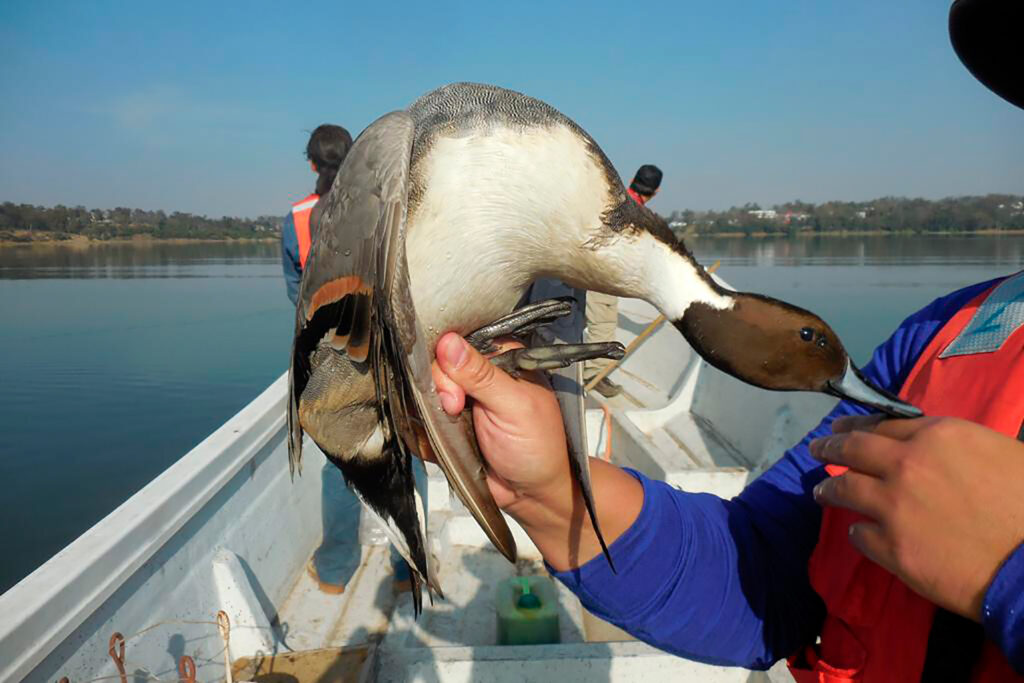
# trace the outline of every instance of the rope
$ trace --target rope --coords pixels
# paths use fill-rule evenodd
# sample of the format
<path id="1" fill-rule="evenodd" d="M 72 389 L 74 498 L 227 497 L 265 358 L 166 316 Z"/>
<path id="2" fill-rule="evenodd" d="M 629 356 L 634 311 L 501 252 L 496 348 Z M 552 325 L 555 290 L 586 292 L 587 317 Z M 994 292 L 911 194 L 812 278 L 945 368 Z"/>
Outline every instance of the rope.
<path id="1" fill-rule="evenodd" d="M 121 683 L 127 683 L 127 677 L 124 662 L 126 647 L 126 642 L 124 636 L 119 632 L 114 632 L 109 641 L 108 653 L 115 663 L 120 679 Z"/>
<path id="2" fill-rule="evenodd" d="M 127 642 L 140 637 L 148 632 L 165 625 L 208 625 L 217 626 L 221 638 L 225 645 L 203 662 L 212 662 L 223 653 L 228 683 L 234 683 L 230 671 L 230 660 L 227 646 L 230 629 L 230 624 L 227 614 L 222 611 L 217 615 L 217 621 L 201 620 L 163 620 L 150 625 L 128 636 L 115 631 L 111 636 L 108 647 L 108 654 L 114 662 L 117 671 L 115 675 L 100 676 L 84 680 L 77 683 L 97 683 L 101 681 L 117 681 L 121 683 L 127 683 L 127 670 L 131 668 L 136 679 L 140 678 L 157 683 L 201 683 L 195 677 L 197 668 L 194 658 L 184 654 L 178 662 L 178 669 L 174 678 L 162 678 L 142 665 L 138 665 L 126 658 L 126 646 Z M 70 679 L 65 675 L 57 683 L 70 683 Z M 217 678 L 207 683 L 220 683 L 221 679 Z"/>
<path id="3" fill-rule="evenodd" d="M 183 655 L 179 662 L 179 668 L 178 668 L 180 679 L 183 683 L 195 683 L 196 667 L 193 659 L 187 655 Z"/>
<path id="4" fill-rule="evenodd" d="M 610 408 L 603 402 L 600 404 L 604 414 L 605 433 L 605 444 L 604 451 L 601 457 L 607 462 L 611 462 L 612 448 L 612 421 Z"/>
<path id="5" fill-rule="evenodd" d="M 233 683 L 232 671 L 231 670 L 229 649 L 230 627 L 230 621 L 228 615 L 222 610 L 217 612 L 216 618 L 219 632 L 224 644 L 225 678 L 226 683 Z"/>

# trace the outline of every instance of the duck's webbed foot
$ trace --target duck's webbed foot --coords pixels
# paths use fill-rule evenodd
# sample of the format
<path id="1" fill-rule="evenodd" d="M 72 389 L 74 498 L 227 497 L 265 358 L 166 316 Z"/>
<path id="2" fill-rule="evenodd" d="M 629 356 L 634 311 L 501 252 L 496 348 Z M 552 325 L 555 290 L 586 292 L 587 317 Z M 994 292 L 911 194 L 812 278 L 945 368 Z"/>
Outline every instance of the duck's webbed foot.
<path id="1" fill-rule="evenodd" d="M 559 344 L 513 349 L 492 358 L 490 362 L 516 377 L 521 371 L 550 370 L 566 367 L 574 363 L 597 358 L 620 359 L 624 356 L 624 347 L 618 342 L 584 344 Z M 541 327 L 572 313 L 574 300 L 570 297 L 560 297 L 537 302 L 523 307 L 475 331 L 466 337 L 467 341 L 482 353 L 493 353 L 499 349 L 493 342 L 496 338 L 513 336 L 525 342 L 529 334 Z"/>
<path id="2" fill-rule="evenodd" d="M 522 371 L 551 370 L 567 367 L 574 363 L 599 358 L 618 360 L 624 356 L 624 346 L 618 342 L 604 342 L 584 344 L 562 344 L 512 349 L 490 359 L 493 364 L 514 376 L 518 376 Z"/>
<path id="3" fill-rule="evenodd" d="M 525 342 L 527 335 L 538 328 L 551 323 L 560 318 L 572 313 L 574 300 L 570 297 L 559 297 L 538 302 L 524 306 L 467 335 L 466 340 L 481 353 L 493 353 L 499 348 L 493 343 L 496 338 L 513 336 Z"/>

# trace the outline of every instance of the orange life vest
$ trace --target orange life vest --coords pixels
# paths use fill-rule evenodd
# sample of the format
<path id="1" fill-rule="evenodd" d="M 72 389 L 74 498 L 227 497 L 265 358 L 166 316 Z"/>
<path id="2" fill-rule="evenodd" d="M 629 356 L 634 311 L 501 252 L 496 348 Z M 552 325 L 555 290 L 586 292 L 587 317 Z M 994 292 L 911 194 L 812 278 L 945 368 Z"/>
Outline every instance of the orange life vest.
<path id="1" fill-rule="evenodd" d="M 300 264 L 304 270 L 311 244 L 310 221 L 311 212 L 320 197 L 315 193 L 292 205 L 292 213 L 298 245 Z"/>
<path id="2" fill-rule="evenodd" d="M 848 527 L 864 517 L 840 508 L 825 508 L 818 544 L 809 563 L 810 582 L 826 604 L 827 613 L 819 643 L 790 659 L 790 670 L 798 683 L 915 682 L 921 679 L 936 606 L 918 595 L 884 569 L 857 552 L 848 540 Z M 920 356 L 903 385 L 899 397 L 922 408 L 926 415 L 956 417 L 982 424 L 1016 439 L 1020 433 L 1024 416 L 1024 325 L 1013 317 L 1020 307 L 1006 305 L 1024 292 L 1024 273 L 1017 273 L 974 298 L 946 323 Z M 986 639 L 971 679 L 976 683 L 1024 681 L 1024 676 L 1014 673 L 1005 657 L 992 642 Z M 831 465 L 826 468 L 832 477 L 841 474 L 846 468 Z"/>

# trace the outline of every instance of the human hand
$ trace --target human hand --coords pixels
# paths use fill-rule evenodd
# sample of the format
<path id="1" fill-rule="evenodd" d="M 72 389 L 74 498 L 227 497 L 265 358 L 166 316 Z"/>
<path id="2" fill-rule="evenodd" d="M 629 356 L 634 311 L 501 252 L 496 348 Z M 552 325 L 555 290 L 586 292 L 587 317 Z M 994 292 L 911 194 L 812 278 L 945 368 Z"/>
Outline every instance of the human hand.
<path id="1" fill-rule="evenodd" d="M 515 515 L 517 505 L 532 500 L 570 500 L 572 492 L 572 482 L 568 464 L 565 433 L 558 404 L 545 378 L 540 373 L 524 373 L 523 379 L 514 379 L 491 363 L 456 334 L 448 333 L 439 340 L 436 347 L 437 360 L 433 366 L 433 377 L 443 407 L 450 415 L 457 415 L 466 407 L 468 394 L 474 398 L 472 409 L 477 440 L 488 465 L 488 483 L 497 505 Z M 518 345 L 506 344 L 503 351 Z"/>
<path id="2" fill-rule="evenodd" d="M 443 408 L 451 415 L 458 415 L 467 405 L 467 396 L 474 399 L 472 410 L 477 440 L 488 467 L 488 484 L 497 505 L 513 516 L 528 533 L 548 563 L 558 571 L 580 566 L 601 553 L 601 544 L 586 513 L 580 489 L 570 473 L 564 426 L 559 406 L 543 375 L 526 372 L 518 381 L 493 365 L 460 337 L 450 332 L 437 343 L 433 376 Z M 608 463 L 593 459 L 590 469 L 597 513 L 606 543 L 611 544 L 635 522 L 643 506 L 643 487 L 634 477 Z"/>
<path id="3" fill-rule="evenodd" d="M 985 592 L 1004 561 L 1024 540 L 1024 444 L 975 423 L 951 418 L 923 418 L 911 420 L 885 420 L 880 416 L 839 418 L 833 425 L 833 435 L 814 440 L 809 446 L 813 457 L 825 463 L 849 467 L 846 473 L 823 481 L 813 491 L 818 503 L 851 509 L 873 519 L 850 526 L 850 541 L 860 552 L 900 578 L 908 586 L 935 604 L 979 622 Z"/>

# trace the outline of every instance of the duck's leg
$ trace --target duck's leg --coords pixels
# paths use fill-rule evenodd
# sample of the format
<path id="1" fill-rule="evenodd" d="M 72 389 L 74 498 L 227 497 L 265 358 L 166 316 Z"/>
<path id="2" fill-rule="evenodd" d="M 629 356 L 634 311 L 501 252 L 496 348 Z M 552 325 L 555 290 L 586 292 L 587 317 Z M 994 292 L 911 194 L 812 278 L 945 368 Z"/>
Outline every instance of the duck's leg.
<path id="1" fill-rule="evenodd" d="M 490 359 L 492 363 L 514 376 L 518 375 L 520 371 L 551 370 L 567 367 L 571 364 L 596 358 L 606 358 L 619 361 L 624 355 L 624 346 L 618 342 L 603 342 L 584 344 L 562 344 L 512 349 Z"/>
<path id="2" fill-rule="evenodd" d="M 562 317 L 571 314 L 573 310 L 573 299 L 569 297 L 560 297 L 533 303 L 522 307 L 478 329 L 466 336 L 466 340 L 481 353 L 493 353 L 499 349 L 492 342 L 498 338 L 511 336 L 522 337 L 542 326 L 549 324 Z"/>
<path id="3" fill-rule="evenodd" d="M 589 344 L 563 344 L 539 346 L 510 350 L 491 359 L 494 364 L 513 375 L 518 375 L 520 371 L 549 370 L 567 367 L 574 363 L 597 358 L 622 359 L 625 348 L 618 342 Z M 469 334 L 465 339 L 481 353 L 493 353 L 499 349 L 493 342 L 497 338 L 511 336 L 525 338 L 527 334 L 564 316 L 572 313 L 573 299 L 569 297 L 561 297 L 534 303 L 523 307 Z"/>

